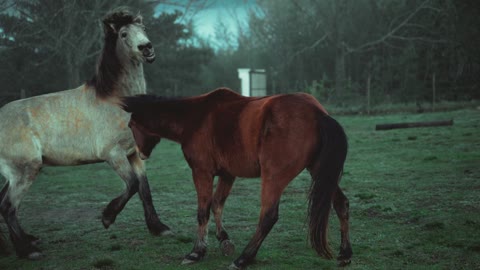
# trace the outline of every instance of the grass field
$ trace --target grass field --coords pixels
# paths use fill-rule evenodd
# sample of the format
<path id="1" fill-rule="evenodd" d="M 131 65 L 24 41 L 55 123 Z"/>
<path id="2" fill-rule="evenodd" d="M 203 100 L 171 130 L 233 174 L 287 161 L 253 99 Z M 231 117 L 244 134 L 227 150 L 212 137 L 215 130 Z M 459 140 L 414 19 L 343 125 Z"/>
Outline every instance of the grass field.
<path id="1" fill-rule="evenodd" d="M 341 185 L 350 199 L 351 215 L 351 238 L 354 255 L 350 269 L 480 269 L 480 110 L 471 109 L 427 114 L 401 114 L 378 116 L 341 116 L 336 118 L 343 124 L 349 137 L 350 148 Z M 145 225 L 140 201 L 137 196 L 132 199 L 110 228 L 106 231 L 99 220 L 101 212 L 108 202 L 123 190 L 123 183 L 106 164 L 100 164 L 71 167 L 44 168 L 24 200 L 20 212 L 20 220 L 26 231 L 42 238 L 40 246 L 47 257 L 40 261 L 19 260 L 12 254 L 0 258 L 0 269 L 226 269 L 241 251 L 254 233 L 259 211 L 259 193 L 260 181 L 256 179 L 238 179 L 226 204 L 224 218 L 226 228 L 237 247 L 234 257 L 221 256 L 214 234 L 214 224 L 210 222 L 209 251 L 203 262 L 189 266 L 181 266 L 182 257 L 192 249 L 196 228 L 196 195 L 191 178 L 191 174 L 178 145 L 168 141 L 162 141 L 147 164 L 154 203 L 162 220 L 172 228 L 174 235 L 167 237 L 154 237 L 149 234 Z M 260 249 L 255 263 L 248 269 L 337 269 L 335 261 L 320 259 L 308 245 L 306 228 L 307 192 L 310 182 L 309 175 L 304 172 L 293 181 L 285 192 L 280 205 L 280 218 Z M 387 131 L 374 131 L 375 124 L 396 122 L 444 120 L 455 119 L 452 127 L 402 129 Z M 339 225 L 335 215 L 330 218 L 330 242 L 333 249 L 338 253 L 339 239 Z M 6 233 L 5 224 L 0 220 L 0 229 Z"/>

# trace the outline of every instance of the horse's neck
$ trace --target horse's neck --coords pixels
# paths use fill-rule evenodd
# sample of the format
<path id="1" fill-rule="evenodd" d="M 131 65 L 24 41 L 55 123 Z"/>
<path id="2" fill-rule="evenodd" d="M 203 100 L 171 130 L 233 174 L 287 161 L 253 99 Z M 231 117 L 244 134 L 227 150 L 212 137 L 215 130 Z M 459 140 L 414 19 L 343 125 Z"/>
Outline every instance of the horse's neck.
<path id="1" fill-rule="evenodd" d="M 141 94 L 146 94 L 146 85 L 143 68 L 143 64 L 139 63 L 129 63 L 125 68 L 124 72 L 121 74 L 117 83 L 117 87 L 118 95 L 123 96 L 131 96 Z"/>
<path id="2" fill-rule="evenodd" d="M 182 143 L 186 136 L 192 132 L 192 128 L 195 126 L 201 125 L 201 121 L 203 120 L 204 112 L 198 105 L 198 103 L 182 100 L 176 101 L 167 101 L 161 102 L 156 105 L 159 111 L 157 123 L 160 128 L 162 133 L 160 136 L 177 142 Z"/>

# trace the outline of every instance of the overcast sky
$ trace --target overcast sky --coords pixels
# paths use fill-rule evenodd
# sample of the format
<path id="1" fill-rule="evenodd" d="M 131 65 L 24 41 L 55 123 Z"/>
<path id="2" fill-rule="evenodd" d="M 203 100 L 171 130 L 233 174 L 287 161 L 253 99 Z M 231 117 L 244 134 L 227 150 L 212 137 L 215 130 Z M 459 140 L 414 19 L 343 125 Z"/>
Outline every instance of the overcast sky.
<path id="1" fill-rule="evenodd" d="M 205 8 L 195 13 L 193 17 L 193 20 L 196 33 L 202 38 L 208 39 L 215 43 L 221 43 L 223 42 L 215 39 L 215 30 L 220 24 L 224 24 L 232 35 L 232 40 L 236 40 L 238 33 L 239 23 L 244 27 L 246 26 L 248 10 L 255 6 L 255 0 L 209 0 Z M 158 8 L 159 12 L 166 10 L 167 11 L 173 11 L 175 7 L 168 7 L 163 6 Z M 220 44 L 215 44 L 215 46 L 223 46 Z M 185 0 L 177 0 L 181 2 Z"/>

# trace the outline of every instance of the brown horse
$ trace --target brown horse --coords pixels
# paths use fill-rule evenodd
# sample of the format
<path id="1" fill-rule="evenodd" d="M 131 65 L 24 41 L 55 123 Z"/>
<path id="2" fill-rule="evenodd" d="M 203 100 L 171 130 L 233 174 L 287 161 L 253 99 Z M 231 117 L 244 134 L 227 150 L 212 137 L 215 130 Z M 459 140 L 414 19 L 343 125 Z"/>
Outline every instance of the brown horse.
<path id="1" fill-rule="evenodd" d="M 128 127 L 129 114 L 120 109 L 112 100 L 121 96 L 140 94 L 146 93 L 143 63 L 152 63 L 155 58 L 154 50 L 145 32 L 141 16 L 136 16 L 124 8 L 119 8 L 109 13 L 103 20 L 105 39 L 104 47 L 93 79 L 75 89 L 48 94 L 11 102 L 0 109 L 0 172 L 7 180 L 0 194 L 0 213 L 5 219 L 17 256 L 37 259 L 43 256 L 37 246 L 38 238 L 28 234 L 22 229 L 18 221 L 17 212 L 20 203 L 42 166 L 77 165 L 100 162 L 108 162 L 126 184 L 126 191 L 110 202 L 104 210 L 102 218 L 103 225 L 108 228 L 132 196 L 138 192 L 143 203 L 145 219 L 149 230 L 154 234 L 164 234 L 169 228 L 160 222 L 153 205 L 144 165 L 136 151 L 134 139 Z"/>
<path id="2" fill-rule="evenodd" d="M 224 254 L 232 253 L 234 248 L 222 224 L 222 210 L 236 176 L 251 178 L 261 176 L 262 181 L 260 218 L 255 234 L 242 253 L 230 267 L 235 269 L 242 268 L 252 262 L 261 244 L 277 220 L 280 198 L 285 187 L 306 167 L 309 171 L 313 180 L 309 197 L 309 230 L 311 244 L 319 255 L 326 258 L 332 258 L 327 239 L 327 228 L 330 209 L 333 204 L 341 223 L 341 245 L 338 259 L 341 266 L 350 263 L 352 252 L 349 239 L 348 214 L 348 200 L 338 185 L 340 180 L 347 151 L 347 138 L 342 128 L 312 96 L 303 93 L 278 95 L 263 97 L 243 97 L 228 89 L 219 89 L 207 94 L 195 97 L 175 99 L 144 95 L 122 98 L 121 105 L 126 111 L 132 113 L 129 124 L 142 157 L 147 159 L 156 144 L 163 138 L 169 139 L 181 144 L 184 155 L 191 168 L 198 198 L 198 238 L 191 253 L 185 257 L 184 263 L 192 263 L 200 260 L 206 254 L 206 237 L 210 208 L 213 213 L 216 224 L 216 236 L 220 243 Z M 217 188 L 213 195 L 213 176 L 219 176 Z"/>

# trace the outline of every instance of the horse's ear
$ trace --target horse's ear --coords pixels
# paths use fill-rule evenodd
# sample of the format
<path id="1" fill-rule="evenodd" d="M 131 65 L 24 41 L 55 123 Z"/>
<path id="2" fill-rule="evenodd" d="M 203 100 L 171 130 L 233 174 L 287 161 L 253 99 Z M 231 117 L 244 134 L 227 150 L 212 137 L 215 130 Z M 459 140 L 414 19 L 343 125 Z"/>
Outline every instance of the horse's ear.
<path id="1" fill-rule="evenodd" d="M 110 22 L 104 20 L 103 22 L 104 32 L 106 33 L 110 33 L 110 32 L 114 34 L 118 33 L 117 32 L 117 31 L 114 24 Z"/>
<path id="2" fill-rule="evenodd" d="M 134 23 L 143 24 L 143 18 L 139 13 L 134 19 L 133 21 Z"/>

